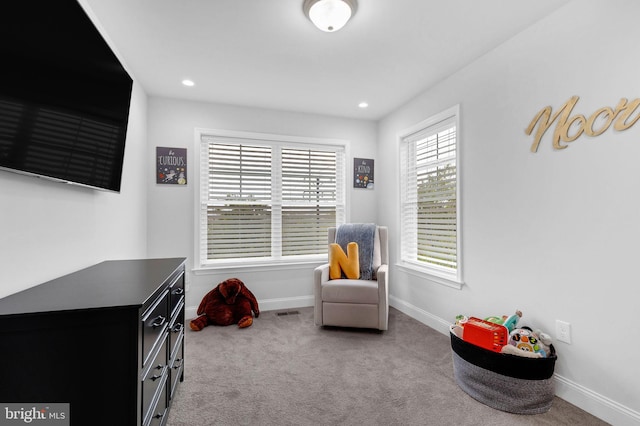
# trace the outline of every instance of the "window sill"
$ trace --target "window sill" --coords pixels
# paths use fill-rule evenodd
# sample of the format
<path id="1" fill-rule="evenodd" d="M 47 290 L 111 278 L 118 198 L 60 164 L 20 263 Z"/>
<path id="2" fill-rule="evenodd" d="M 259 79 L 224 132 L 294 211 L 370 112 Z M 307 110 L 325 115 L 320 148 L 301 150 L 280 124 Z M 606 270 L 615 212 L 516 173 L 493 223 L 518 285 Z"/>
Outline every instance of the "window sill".
<path id="1" fill-rule="evenodd" d="M 317 259 L 310 259 L 302 261 L 284 261 L 280 262 L 274 261 L 256 261 L 228 262 L 216 264 L 202 265 L 191 270 L 196 275 L 205 275 L 214 274 L 221 272 L 232 273 L 233 271 L 246 272 L 249 270 L 262 271 L 272 271 L 309 270 L 309 268 L 314 268 L 328 262 L 326 258 L 324 259 L 321 258 Z"/>
<path id="2" fill-rule="evenodd" d="M 409 274 L 432 282 L 441 285 L 459 290 L 464 286 L 464 282 L 449 278 L 438 274 L 434 271 L 429 271 L 422 267 L 408 263 L 396 263 L 396 267 L 400 270 Z"/>

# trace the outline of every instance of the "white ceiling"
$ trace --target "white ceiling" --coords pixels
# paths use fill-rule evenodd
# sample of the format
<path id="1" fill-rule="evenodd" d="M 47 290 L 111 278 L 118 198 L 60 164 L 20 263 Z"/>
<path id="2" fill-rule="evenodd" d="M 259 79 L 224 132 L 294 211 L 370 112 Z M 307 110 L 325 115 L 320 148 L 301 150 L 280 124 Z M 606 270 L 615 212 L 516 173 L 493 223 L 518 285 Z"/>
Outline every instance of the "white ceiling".
<path id="1" fill-rule="evenodd" d="M 302 14 L 302 0 L 79 0 L 106 36 L 127 68 L 150 95 L 291 111 L 298 111 L 372 120 L 380 119 L 418 94 L 570 1 L 564 0 L 360 0 L 356 15 L 341 31 L 326 34 L 318 29 Z M 180 83 L 186 77 L 197 84 L 189 89 Z M 357 104 L 367 100 L 370 108 L 360 109 Z"/>

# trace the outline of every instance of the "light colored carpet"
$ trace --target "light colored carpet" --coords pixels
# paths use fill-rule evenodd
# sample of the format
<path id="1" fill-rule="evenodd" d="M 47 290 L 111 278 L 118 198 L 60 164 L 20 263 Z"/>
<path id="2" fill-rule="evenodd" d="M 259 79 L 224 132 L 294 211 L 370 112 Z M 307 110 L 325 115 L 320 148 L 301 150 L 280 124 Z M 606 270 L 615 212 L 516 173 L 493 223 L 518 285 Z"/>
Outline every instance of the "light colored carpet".
<path id="1" fill-rule="evenodd" d="M 391 309 L 388 332 L 366 330 L 316 327 L 313 323 L 313 308 L 292 309 L 299 314 L 280 316 L 274 311 L 262 313 L 248 329 L 209 326 L 199 332 L 186 331 L 185 380 L 178 388 L 168 419 L 168 426 L 245 425 L 495 425 L 603 425 L 607 424 L 557 397 L 548 413 L 536 415 L 520 415 L 505 413 L 486 406 L 469 397 L 455 384 L 449 337 L 441 334 L 395 309 Z"/>

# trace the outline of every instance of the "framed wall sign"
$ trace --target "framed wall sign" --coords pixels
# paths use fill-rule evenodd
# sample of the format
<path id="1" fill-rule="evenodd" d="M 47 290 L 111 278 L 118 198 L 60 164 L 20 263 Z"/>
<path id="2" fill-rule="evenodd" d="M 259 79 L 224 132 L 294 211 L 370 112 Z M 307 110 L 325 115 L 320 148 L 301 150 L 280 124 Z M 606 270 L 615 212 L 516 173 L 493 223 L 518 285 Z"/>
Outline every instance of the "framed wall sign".
<path id="1" fill-rule="evenodd" d="M 187 185 L 187 152 L 186 148 L 178 148 L 156 147 L 156 179 L 157 184 L 164 184 Z"/>
<path id="2" fill-rule="evenodd" d="M 354 158 L 354 188 L 374 189 L 374 159 Z"/>

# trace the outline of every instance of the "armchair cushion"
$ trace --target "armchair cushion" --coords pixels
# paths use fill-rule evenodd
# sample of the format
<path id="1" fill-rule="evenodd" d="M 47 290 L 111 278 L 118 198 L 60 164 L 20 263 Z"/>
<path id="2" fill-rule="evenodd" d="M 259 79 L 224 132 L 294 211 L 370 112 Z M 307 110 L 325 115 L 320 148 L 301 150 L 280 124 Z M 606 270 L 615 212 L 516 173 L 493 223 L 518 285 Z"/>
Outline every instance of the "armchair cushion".
<path id="1" fill-rule="evenodd" d="M 360 280 L 338 279 L 326 282 L 322 287 L 322 302 L 350 303 L 379 304 L 378 281 Z"/>

